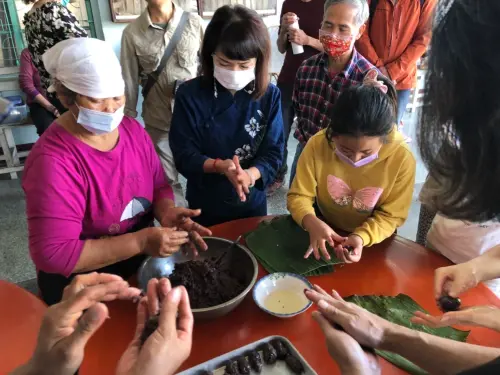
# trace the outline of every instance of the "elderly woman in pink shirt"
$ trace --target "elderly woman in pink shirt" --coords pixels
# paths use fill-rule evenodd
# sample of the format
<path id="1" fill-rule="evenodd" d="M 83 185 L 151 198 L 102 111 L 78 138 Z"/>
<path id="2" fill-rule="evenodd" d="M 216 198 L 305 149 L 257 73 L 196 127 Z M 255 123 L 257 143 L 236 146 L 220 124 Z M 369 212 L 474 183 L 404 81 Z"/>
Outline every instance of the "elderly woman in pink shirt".
<path id="1" fill-rule="evenodd" d="M 35 145 L 26 162 L 23 186 L 26 195 L 30 253 L 38 272 L 38 285 L 44 300 L 48 305 L 56 303 L 61 299 L 64 288 L 76 274 L 94 271 L 111 273 L 127 278 L 134 274 L 146 255 L 167 256 L 192 240 L 202 249 L 207 249 L 201 235 L 210 235 L 210 231 L 192 221 L 191 217 L 199 215 L 201 211 L 175 207 L 172 190 L 166 180 L 162 167 L 149 136 L 136 120 L 123 116 L 124 102 L 124 85 L 119 62 L 110 45 L 97 39 L 77 38 L 58 43 L 43 56 L 45 66 L 55 80 L 55 90 L 59 99 L 68 110 L 55 121 Z M 162 227 L 153 227 L 155 217 Z"/>
<path id="2" fill-rule="evenodd" d="M 21 54 L 20 61 L 20 66 L 19 83 L 21 90 L 25 93 L 28 107 L 29 106 L 31 118 L 37 130 L 38 135 L 41 136 L 44 132 L 59 115 L 60 113 L 66 110 L 63 108 L 58 108 L 53 104 L 60 105 L 59 103 L 53 103 L 47 99 L 46 94 L 42 87 L 40 76 L 38 71 L 33 63 L 31 55 L 28 49 L 24 49 Z"/>

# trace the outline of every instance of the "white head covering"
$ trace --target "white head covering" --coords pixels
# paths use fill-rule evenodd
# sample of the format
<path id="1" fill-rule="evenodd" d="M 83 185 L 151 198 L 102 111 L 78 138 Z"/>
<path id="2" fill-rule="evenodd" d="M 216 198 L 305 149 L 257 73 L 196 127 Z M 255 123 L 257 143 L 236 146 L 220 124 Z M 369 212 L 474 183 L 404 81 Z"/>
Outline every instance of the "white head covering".
<path id="1" fill-rule="evenodd" d="M 51 76 L 59 81 L 67 88 L 72 91 L 82 95 L 98 99 L 116 97 L 124 95 L 125 86 L 122 75 L 121 66 L 110 44 L 100 40 L 91 38 L 72 38 L 58 43 L 47 51 L 42 57 L 45 68 Z M 53 84 L 47 91 L 54 92 Z"/>

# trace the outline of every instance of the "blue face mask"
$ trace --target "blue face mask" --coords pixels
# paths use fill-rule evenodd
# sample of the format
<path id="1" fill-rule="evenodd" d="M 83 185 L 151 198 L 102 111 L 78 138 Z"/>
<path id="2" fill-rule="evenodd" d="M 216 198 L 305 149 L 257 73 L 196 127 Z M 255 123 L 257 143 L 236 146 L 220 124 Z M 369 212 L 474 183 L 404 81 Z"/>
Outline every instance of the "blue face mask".
<path id="1" fill-rule="evenodd" d="M 75 118 L 78 123 L 88 131 L 94 134 L 99 135 L 110 133 L 118 127 L 122 121 L 124 116 L 124 106 L 120 107 L 113 113 L 102 112 L 88 109 L 78 106 L 79 110 L 78 118 L 71 112 Z"/>
<path id="2" fill-rule="evenodd" d="M 61 5 L 63 5 L 64 7 L 68 7 L 67 6 L 70 2 L 70 0 L 60 0 Z"/>

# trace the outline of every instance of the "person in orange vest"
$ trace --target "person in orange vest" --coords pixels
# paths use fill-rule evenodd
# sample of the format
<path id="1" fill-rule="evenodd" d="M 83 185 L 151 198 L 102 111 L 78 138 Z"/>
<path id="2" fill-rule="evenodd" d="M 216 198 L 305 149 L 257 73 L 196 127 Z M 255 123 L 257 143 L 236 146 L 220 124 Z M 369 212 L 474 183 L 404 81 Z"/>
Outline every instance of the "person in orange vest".
<path id="1" fill-rule="evenodd" d="M 416 87 L 417 75 L 417 62 L 426 52 L 431 39 L 433 15 L 437 0 L 368 0 L 370 11 L 370 16 L 363 34 L 356 44 L 357 51 L 379 69 L 385 75 L 393 81 L 398 92 L 398 111 L 397 121 L 400 125 L 410 98 L 411 90 Z"/>

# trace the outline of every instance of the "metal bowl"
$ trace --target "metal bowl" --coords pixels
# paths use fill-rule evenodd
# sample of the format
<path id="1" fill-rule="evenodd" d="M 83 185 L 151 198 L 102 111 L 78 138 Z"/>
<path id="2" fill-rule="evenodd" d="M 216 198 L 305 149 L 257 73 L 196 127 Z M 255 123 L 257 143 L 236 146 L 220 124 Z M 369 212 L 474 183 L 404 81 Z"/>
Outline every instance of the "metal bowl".
<path id="1" fill-rule="evenodd" d="M 210 307 L 204 308 L 193 309 L 193 314 L 195 319 L 202 320 L 217 318 L 226 315 L 238 306 L 253 287 L 256 281 L 258 273 L 258 264 L 256 259 L 250 251 L 245 247 L 239 244 L 233 244 L 233 241 L 216 237 L 205 237 L 204 239 L 208 246 L 208 250 L 204 252 L 200 252 L 196 259 L 201 260 L 208 258 L 217 257 L 228 252 L 227 258 L 230 263 L 230 267 L 234 269 L 238 269 L 247 286 L 240 294 L 225 303 Z M 168 277 L 172 274 L 176 264 L 185 262 L 195 259 L 191 254 L 186 255 L 181 250 L 171 256 L 164 258 L 148 257 L 143 263 L 139 269 L 138 274 L 138 279 L 139 287 L 146 292 L 148 281 L 153 278 Z"/>

